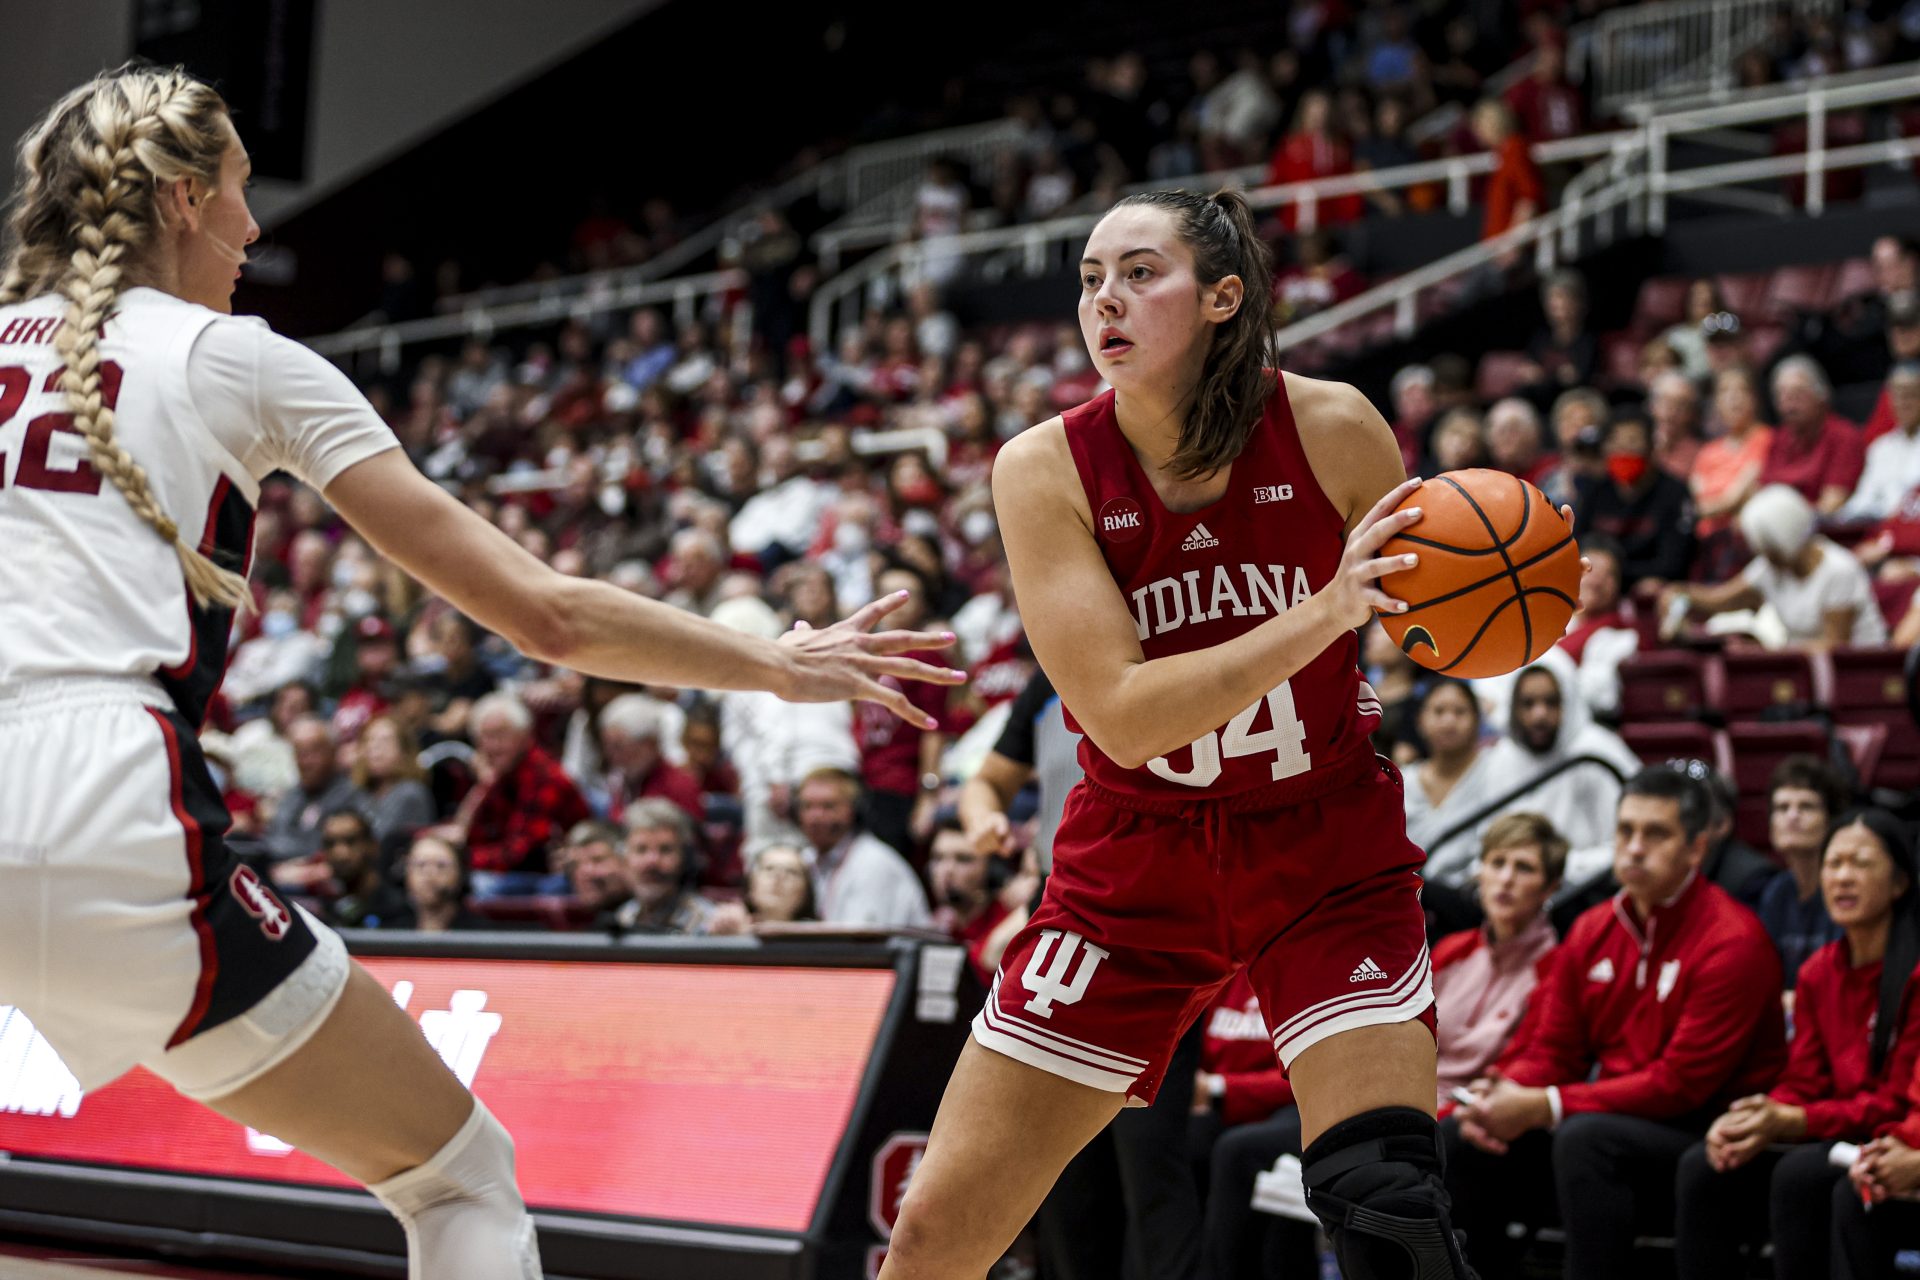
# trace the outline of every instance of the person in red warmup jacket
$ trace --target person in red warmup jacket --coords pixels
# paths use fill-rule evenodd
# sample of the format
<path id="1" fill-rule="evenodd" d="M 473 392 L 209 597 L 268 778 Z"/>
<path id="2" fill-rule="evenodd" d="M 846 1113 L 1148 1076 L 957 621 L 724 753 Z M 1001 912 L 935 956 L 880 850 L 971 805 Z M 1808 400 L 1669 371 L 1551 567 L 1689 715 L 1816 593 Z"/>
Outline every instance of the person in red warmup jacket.
<path id="1" fill-rule="evenodd" d="M 1671 1216 L 1677 1161 L 1731 1101 L 1771 1087 L 1786 1057 L 1778 955 L 1754 916 L 1697 872 L 1706 852 L 1711 801 L 1698 781 L 1656 766 L 1630 779 L 1617 806 L 1614 869 L 1621 893 L 1577 917 L 1536 1000 L 1527 1035 L 1489 1076 L 1469 1086 L 1470 1099 L 1443 1127 L 1455 1225 L 1467 1231 L 1469 1258 L 1484 1280 L 1517 1276 L 1525 1241 L 1510 1241 L 1507 1224 L 1552 1217 L 1551 1189 L 1566 1233 L 1567 1280 L 1616 1280 L 1631 1273 L 1635 1232 Z"/>
<path id="2" fill-rule="evenodd" d="M 1846 1172 L 1829 1158 L 1837 1140 L 1860 1144 L 1905 1113 L 1904 1089 L 1920 1051 L 1920 1018 L 1916 1018 L 1910 980 L 1920 957 L 1920 930 L 1914 917 L 1914 851 L 1906 825 L 1882 809 L 1850 813 L 1831 829 L 1822 855 L 1821 886 L 1829 914 L 1845 935 L 1815 952 L 1801 968 L 1795 996 L 1795 1033 L 1785 1074 L 1770 1092 L 1738 1099 L 1681 1160 L 1677 1178 L 1676 1245 L 1678 1280 L 1711 1280 L 1741 1273 L 1741 1246 L 1772 1238 L 1775 1274 L 1785 1280 L 1822 1280 L 1829 1268 L 1831 1196 Z"/>

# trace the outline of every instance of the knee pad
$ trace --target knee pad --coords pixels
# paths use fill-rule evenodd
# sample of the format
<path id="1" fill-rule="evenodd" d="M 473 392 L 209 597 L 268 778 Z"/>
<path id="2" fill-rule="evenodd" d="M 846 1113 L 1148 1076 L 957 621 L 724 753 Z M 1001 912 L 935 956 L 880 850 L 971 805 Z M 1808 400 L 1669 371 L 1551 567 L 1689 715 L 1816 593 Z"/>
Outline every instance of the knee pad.
<path id="1" fill-rule="evenodd" d="M 1370 1110 L 1333 1126 L 1308 1147 L 1302 1160 L 1307 1202 L 1329 1235 L 1343 1274 L 1351 1280 L 1476 1280 L 1450 1225 L 1450 1206 L 1443 1182 L 1444 1165 L 1436 1122 L 1420 1110 L 1399 1107 Z"/>
<path id="2" fill-rule="evenodd" d="M 368 1188 L 401 1222 L 407 1236 L 409 1263 L 408 1280 L 540 1280 L 542 1275 L 533 1226 L 516 1186 L 512 1139 L 478 1099 L 468 1120 L 445 1146 L 422 1164 Z"/>

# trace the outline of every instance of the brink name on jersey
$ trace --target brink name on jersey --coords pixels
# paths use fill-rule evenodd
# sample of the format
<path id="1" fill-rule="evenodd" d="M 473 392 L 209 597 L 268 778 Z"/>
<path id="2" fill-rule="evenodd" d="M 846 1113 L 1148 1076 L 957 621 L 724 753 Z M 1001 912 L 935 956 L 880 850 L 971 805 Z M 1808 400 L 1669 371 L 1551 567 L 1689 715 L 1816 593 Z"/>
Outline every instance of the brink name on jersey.
<path id="1" fill-rule="evenodd" d="M 1230 565 L 1214 565 L 1210 583 L 1203 583 L 1204 569 L 1189 570 L 1176 577 L 1159 578 L 1132 592 L 1133 609 L 1139 640 L 1161 635 L 1191 624 L 1227 617 L 1265 616 L 1305 602 L 1312 594 L 1304 567 L 1241 565 L 1238 580 Z"/>

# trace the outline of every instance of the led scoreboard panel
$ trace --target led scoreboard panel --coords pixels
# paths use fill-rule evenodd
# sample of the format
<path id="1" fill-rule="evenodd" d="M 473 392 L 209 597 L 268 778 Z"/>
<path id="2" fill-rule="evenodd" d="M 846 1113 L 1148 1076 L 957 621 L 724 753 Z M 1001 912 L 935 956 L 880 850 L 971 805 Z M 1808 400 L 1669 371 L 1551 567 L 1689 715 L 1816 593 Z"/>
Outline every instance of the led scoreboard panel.
<path id="1" fill-rule="evenodd" d="M 447 1062 L 514 1134 L 521 1191 L 540 1218 L 550 1268 L 568 1251 L 558 1221 L 599 1239 L 588 1254 L 646 1260 L 648 1223 L 673 1235 L 763 1252 L 772 1270 L 727 1273 L 781 1275 L 775 1259 L 821 1252 L 839 1227 L 841 1264 L 815 1273 L 856 1276 L 881 1235 L 863 1221 L 868 1157 L 903 1131 L 924 1131 L 966 1026 L 955 997 L 961 967 L 935 946 L 938 973 L 924 972 L 918 943 L 767 947 L 685 944 L 669 948 L 594 946 L 576 958 L 556 958 L 552 945 L 498 943 L 484 955 L 444 953 L 456 941 L 416 953 L 360 956 Z M 339 1204 L 352 1183 L 328 1166 L 187 1101 L 143 1069 L 84 1096 L 53 1050 L 18 1011 L 0 1005 L 0 1212 L 4 1225 L 23 1201 L 11 1184 L 36 1172 L 67 1180 L 23 1198 L 43 1209 L 91 1201 L 90 1172 L 106 1178 L 103 1188 L 209 1197 L 272 1185 L 313 1191 L 313 1202 Z M 948 1048 L 931 1063 L 883 1050 L 928 1023 Z M 369 1213 L 361 1249 L 381 1253 L 399 1237 Z M 856 1111 L 880 1111 L 872 1136 L 855 1135 Z M 271 1256 L 283 1250 L 258 1239 L 229 1253 Z M 882 1090 L 882 1074 L 898 1074 L 917 1083 Z M 597 1274 L 590 1259 L 579 1259 L 569 1274 Z M 888 1118 L 904 1100 L 912 1115 Z"/>

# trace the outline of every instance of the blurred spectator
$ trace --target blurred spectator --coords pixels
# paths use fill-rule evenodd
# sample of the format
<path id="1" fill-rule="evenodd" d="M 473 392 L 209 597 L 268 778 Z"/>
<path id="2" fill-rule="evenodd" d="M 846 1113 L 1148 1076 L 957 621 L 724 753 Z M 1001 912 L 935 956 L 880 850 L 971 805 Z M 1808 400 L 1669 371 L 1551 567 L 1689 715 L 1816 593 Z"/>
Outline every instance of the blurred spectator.
<path id="1" fill-rule="evenodd" d="M 1531 391 L 1543 404 L 1570 387 L 1591 385 L 1598 362 L 1598 344 L 1587 323 L 1587 288 L 1584 278 L 1574 270 L 1560 270 L 1549 276 L 1540 288 L 1545 324 L 1530 340 L 1527 351 L 1532 363 L 1526 375 Z"/>
<path id="2" fill-rule="evenodd" d="M 781 924 L 818 921 L 819 915 L 811 866 L 805 850 L 789 844 L 771 844 L 761 848 L 749 858 L 744 899 L 741 904 L 724 904 L 717 910 L 715 932 L 739 932 L 739 925 Z"/>
<path id="3" fill-rule="evenodd" d="M 1009 915 L 1009 906 L 997 893 L 1004 886 L 1006 865 L 994 855 L 982 852 L 968 839 L 957 815 L 950 814 L 935 822 L 928 856 L 927 875 L 934 907 L 932 925 L 966 947 L 969 960 L 983 985 L 991 985 L 997 965 L 986 964 L 983 955 L 986 940 Z"/>
<path id="4" fill-rule="evenodd" d="M 1408 113 L 1405 101 L 1397 95 L 1386 95 L 1379 98 L 1375 107 L 1371 132 L 1353 143 L 1354 166 L 1357 171 L 1376 171 L 1393 169 L 1420 162 L 1420 155 L 1407 138 Z M 1409 210 L 1422 213 L 1436 203 L 1434 187 L 1422 185 L 1400 192 L 1382 190 L 1366 193 L 1365 199 L 1384 215 L 1397 216 Z"/>
<path id="5" fill-rule="evenodd" d="M 1770 1234 L 1776 1275 L 1824 1276 L 1829 1259 L 1830 1209 L 1836 1184 L 1845 1185 L 1845 1169 L 1830 1158 L 1836 1141 L 1863 1143 L 1904 1113 L 1902 1090 L 1920 1056 L 1920 1022 L 1908 993 L 1915 965 L 1920 962 L 1920 924 L 1913 911 L 1914 855 L 1907 826 L 1883 810 L 1863 810 L 1844 817 L 1828 838 L 1820 872 L 1822 897 L 1844 935 L 1807 959 L 1796 983 L 1793 1041 L 1786 1071 L 1769 1093 L 1740 1098 L 1710 1126 L 1705 1140 L 1681 1158 L 1676 1238 L 1679 1280 L 1711 1280 L 1739 1273 L 1742 1242 L 1757 1245 Z"/>
<path id="6" fill-rule="evenodd" d="M 1605 397 L 1589 387 L 1579 387 L 1561 393 L 1553 400 L 1550 417 L 1555 442 L 1559 452 L 1559 465 L 1542 477 L 1540 488 L 1557 505 L 1571 505 L 1577 496 L 1583 480 L 1591 481 L 1607 474 L 1601 445 L 1610 411 Z"/>
<path id="7" fill-rule="evenodd" d="M 285 589 L 269 592 L 257 635 L 238 645 L 221 688 L 229 703 L 244 707 L 287 683 L 310 678 L 326 658 L 328 647 L 319 636 L 301 627 L 301 601 L 296 593 Z"/>
<path id="8" fill-rule="evenodd" d="M 1706 380 L 1713 372 L 1707 349 L 1707 318 L 1725 311 L 1725 304 L 1717 283 L 1712 277 L 1699 277 L 1690 282 L 1686 292 L 1681 320 L 1668 328 L 1661 337 L 1680 359 L 1683 374 L 1697 382 Z"/>
<path id="9" fill-rule="evenodd" d="M 1854 493 L 1834 515 L 1841 522 L 1877 522 L 1890 517 L 1913 490 L 1920 485 L 1920 361 L 1896 365 L 1889 375 L 1885 395 L 1891 411 L 1890 429 L 1867 445 L 1862 476 Z"/>
<path id="10" fill-rule="evenodd" d="M 1584 106 L 1580 92 L 1567 82 L 1564 39 L 1557 38 L 1542 42 L 1535 50 L 1533 64 L 1529 74 L 1506 91 L 1505 101 L 1514 114 L 1521 132 L 1529 142 L 1538 143 L 1564 139 L 1580 135 L 1586 128 Z"/>
<path id="11" fill-rule="evenodd" d="M 1666 768 L 1651 768 L 1634 776 L 1619 799 L 1613 869 L 1623 888 L 1616 900 L 1588 910 L 1575 922 L 1529 1017 L 1528 1033 L 1493 1073 L 1470 1086 L 1474 1099 L 1443 1126 L 1455 1225 L 1465 1230 L 1469 1257 L 1487 1280 L 1518 1276 L 1519 1251 L 1505 1227 L 1514 1220 L 1538 1224 L 1551 1213 L 1552 1194 L 1567 1237 L 1567 1273 L 1575 1277 L 1632 1275 L 1635 1232 L 1671 1216 L 1676 1163 L 1697 1138 L 1703 1117 L 1773 1082 L 1784 1058 L 1783 1016 L 1774 992 L 1779 963 L 1753 916 L 1695 873 L 1705 854 L 1709 801 L 1699 784 Z"/>
<path id="12" fill-rule="evenodd" d="M 727 565 L 726 551 L 717 538 L 705 530 L 697 528 L 683 528 L 672 539 L 665 577 L 672 586 L 664 598 L 666 604 L 707 617 L 721 600 L 721 580 Z"/>
<path id="13" fill-rule="evenodd" d="M 1658 466 L 1683 484 L 1687 482 L 1702 446 L 1702 422 L 1699 390 L 1693 381 L 1678 371 L 1668 371 L 1658 375 L 1649 383 L 1647 404 L 1653 430 L 1653 459 Z"/>
<path id="14" fill-rule="evenodd" d="M 1487 766 L 1497 794 L 1514 794 L 1508 808 L 1543 814 L 1571 845 L 1567 875 L 1576 884 L 1604 867 L 1613 833 L 1609 819 L 1620 795 L 1621 779 L 1639 768 L 1639 760 L 1614 732 L 1594 722 L 1579 691 L 1578 672 L 1571 654 L 1556 646 L 1520 672 L 1514 685 L 1506 735 L 1487 750 Z M 1598 761 L 1561 769 L 1564 763 L 1584 757 Z"/>
<path id="15" fill-rule="evenodd" d="M 1283 104 L 1278 99 L 1256 53 L 1243 49 L 1235 54 L 1235 69 L 1200 97 L 1196 105 L 1203 167 L 1209 171 L 1242 165 L 1254 159 L 1283 117 Z"/>
<path id="16" fill-rule="evenodd" d="M 1544 207 L 1544 185 L 1524 140 L 1517 133 L 1511 109 L 1497 99 L 1481 101 L 1473 110 L 1472 129 L 1481 146 L 1496 154 L 1496 166 L 1484 194 L 1485 211 L 1481 239 L 1491 239 L 1534 218 Z"/>
<path id="17" fill-rule="evenodd" d="M 367 721 L 387 710 L 387 702 L 383 689 L 384 683 L 397 669 L 401 660 L 399 646 L 391 625 L 380 616 L 371 614 L 358 619 L 351 628 L 354 670 L 352 682 L 339 699 L 333 718 L 334 731 L 342 741 L 355 742 Z"/>
<path id="18" fill-rule="evenodd" d="M 601 910 L 598 926 L 612 931 L 702 935 L 711 931 L 717 906 L 696 892 L 698 870 L 693 828 L 685 812 L 668 800 L 656 798 L 636 800 L 625 809 L 625 840 L 619 851 L 625 870 L 596 874 L 585 869 L 600 860 L 598 843 L 582 850 L 574 860 L 574 876 L 577 894 L 583 881 L 597 888 Z M 625 888 L 625 898 L 614 897 Z"/>
<path id="19" fill-rule="evenodd" d="M 671 735 L 666 704 L 642 694 L 626 694 L 614 699 L 601 711 L 598 724 L 605 771 L 595 788 L 594 805 L 609 821 L 620 822 L 628 806 L 641 799 L 656 798 L 668 800 L 697 822 L 704 813 L 699 784 L 690 774 L 666 760 L 663 745 Z"/>
<path id="20" fill-rule="evenodd" d="M 489 929 L 491 923 L 468 907 L 470 865 L 463 846 L 440 834 L 423 834 L 415 838 L 402 864 L 407 908 L 382 927 L 430 932 Z"/>
<path id="21" fill-rule="evenodd" d="M 1810 755 L 1789 756 L 1776 767 L 1769 781 L 1769 840 L 1775 858 L 1784 864 L 1762 891 L 1757 913 L 1780 956 L 1787 990 L 1792 991 L 1800 969 L 1813 954 L 1841 936 L 1821 894 L 1821 856 L 1829 825 L 1847 804 L 1847 787 L 1829 766 Z"/>
<path id="22" fill-rule="evenodd" d="M 1619 706 L 1620 690 L 1619 667 L 1638 650 L 1639 636 L 1622 596 L 1622 551 L 1618 544 L 1603 534 L 1590 535 L 1581 545 L 1581 551 L 1592 567 L 1581 578 L 1578 605 L 1558 645 L 1577 665 L 1580 697 L 1594 717 L 1614 720 Z M 1505 720 L 1518 673 L 1507 676 L 1484 678 L 1473 681 L 1474 692 L 1492 720 Z"/>
<path id="23" fill-rule="evenodd" d="M 1420 739 L 1414 724 L 1418 697 L 1427 684 L 1425 669 L 1417 666 L 1375 621 L 1362 630 L 1361 655 L 1363 677 L 1382 703 L 1382 717 L 1372 736 L 1375 751 L 1403 767 L 1420 756 Z"/>
<path id="24" fill-rule="evenodd" d="M 1499 68 L 1500 63 L 1481 40 L 1478 24 L 1471 15 L 1463 12 L 1447 17 L 1441 33 L 1442 50 L 1434 57 L 1430 78 L 1434 90 L 1443 101 L 1465 106 L 1479 98 L 1486 75 Z"/>
<path id="25" fill-rule="evenodd" d="M 799 825 L 815 857 L 816 890 L 823 920 L 837 924 L 889 927 L 927 927 L 932 923 L 925 892 L 905 858 L 857 825 L 860 784 L 851 773 L 830 768 L 813 770 L 800 785 L 795 802 Z"/>
<path id="26" fill-rule="evenodd" d="M 1392 429 L 1401 451 L 1403 462 L 1409 474 L 1420 473 L 1426 437 L 1436 411 L 1433 393 L 1435 378 L 1434 371 L 1426 365 L 1407 365 L 1395 374 L 1390 385 L 1390 400 L 1393 411 Z"/>
<path id="27" fill-rule="evenodd" d="M 720 715 L 716 704 L 702 700 L 688 710 L 682 732 L 682 748 L 686 771 L 691 775 L 702 794 L 736 795 L 740 789 L 739 775 L 722 750 Z"/>
<path id="28" fill-rule="evenodd" d="M 352 776 L 356 787 L 364 794 L 375 837 L 383 851 L 395 851 L 416 831 L 432 823 L 437 816 L 432 794 L 426 784 L 426 774 L 419 762 L 419 750 L 411 735 L 391 715 L 374 716 L 362 730 Z"/>
<path id="29" fill-rule="evenodd" d="M 346 772 L 338 768 L 338 744 L 330 725 L 311 714 L 290 724 L 286 734 L 293 750 L 298 779 L 294 786 L 277 797 L 262 840 L 272 864 L 271 876 L 275 884 L 297 890 L 315 885 L 326 873 L 325 865 L 317 861 L 324 816 L 339 809 L 366 806 L 366 799 Z"/>
<path id="30" fill-rule="evenodd" d="M 1771 381 L 1779 422 L 1761 478 L 1762 485 L 1783 484 L 1798 490 L 1823 518 L 1838 511 L 1859 482 L 1864 462 L 1864 448 L 1859 429 L 1829 409 L 1830 387 L 1823 369 L 1808 356 L 1789 356 L 1775 367 Z"/>
<path id="31" fill-rule="evenodd" d="M 1481 417 L 1471 409 L 1455 408 L 1444 413 L 1434 427 L 1431 436 L 1432 459 L 1427 470 L 1430 475 L 1482 466 L 1487 461 L 1485 433 Z"/>
<path id="32" fill-rule="evenodd" d="M 1353 171 L 1352 152 L 1345 138 L 1336 131 L 1330 94 L 1316 88 L 1301 96 L 1291 131 L 1272 155 L 1266 177 L 1267 185 L 1294 184 L 1347 175 Z M 1334 227 L 1355 221 L 1363 214 L 1363 199 L 1358 193 L 1321 199 L 1315 207 L 1315 224 Z M 1280 224 L 1289 232 L 1296 230 L 1300 219 L 1299 205 L 1290 203 L 1281 209 Z"/>
<path id="33" fill-rule="evenodd" d="M 422 664 L 430 670 L 437 668 L 435 677 L 444 691 L 446 701 L 432 719 L 433 732 L 443 737 L 470 737 L 469 718 L 474 701 L 494 691 L 497 682 L 480 662 L 479 645 L 484 633 L 470 618 L 450 609 L 433 619 L 429 627 L 430 655 Z"/>
<path id="34" fill-rule="evenodd" d="M 1428 854 L 1423 874 L 1427 880 L 1461 888 L 1472 875 L 1478 844 L 1472 823 L 1463 829 L 1460 824 L 1504 791 L 1507 781 L 1495 775 L 1481 743 L 1481 708 L 1469 685 L 1454 678 L 1441 678 L 1431 681 L 1415 703 L 1414 727 L 1424 751 L 1421 758 L 1402 767 L 1408 837 Z"/>
<path id="35" fill-rule="evenodd" d="M 761 449 L 761 471 L 753 494 L 729 523 L 729 540 L 735 549 L 748 555 L 765 558 L 772 551 L 777 559 L 787 558 L 814 544 L 824 516 L 837 497 L 832 486 L 816 481 L 800 471 L 791 440 L 782 435 L 765 441 Z"/>
<path id="36" fill-rule="evenodd" d="M 1730 611 L 1770 608 L 1786 643 L 1802 648 L 1827 649 L 1840 645 L 1874 646 L 1887 643 L 1887 629 L 1865 570 L 1851 552 L 1815 532 L 1814 510 L 1798 492 L 1783 485 L 1767 485 L 1742 508 L 1738 524 L 1747 543 L 1760 552 L 1737 577 L 1717 585 L 1667 588 L 1662 598 L 1664 617 L 1683 609 L 1688 617 L 1709 617 Z"/>
<path id="37" fill-rule="evenodd" d="M 1301 233 L 1294 241 L 1296 263 L 1280 271 L 1276 279 L 1276 319 L 1282 323 L 1291 323 L 1316 313 L 1357 294 L 1365 287 L 1365 281 L 1344 258 L 1336 253 L 1331 236 L 1323 229 Z"/>
<path id="38" fill-rule="evenodd" d="M 1730 779 L 1703 762 L 1687 761 L 1671 764 L 1697 778 L 1708 791 L 1713 806 L 1709 826 L 1709 850 L 1701 874 L 1725 890 L 1737 901 L 1757 913 L 1762 898 L 1779 869 L 1776 863 L 1740 838 L 1736 830 L 1737 793 Z"/>
<path id="39" fill-rule="evenodd" d="M 1901 366 L 1920 366 L 1920 295 L 1906 293 L 1895 300 L 1889 311 L 1886 330 L 1888 349 L 1891 362 L 1886 385 L 1882 389 L 1865 425 L 1865 439 L 1870 443 L 1892 430 L 1902 421 L 1912 423 L 1913 415 L 1900 419 L 1894 403 L 1894 378 Z"/>
<path id="40" fill-rule="evenodd" d="M 900 689 L 915 708 L 933 717 L 940 726 L 928 731 L 906 721 L 878 703 L 862 701 L 853 707 L 861 759 L 861 778 L 866 794 L 867 828 L 883 842 L 902 853 L 914 851 L 931 830 L 934 808 L 942 783 L 940 761 L 946 747 L 949 687 L 922 681 L 902 682 L 888 675 L 879 681 L 890 688 Z M 926 582 L 917 571 L 905 566 L 891 566 L 880 573 L 875 584 L 877 598 L 905 591 L 906 601 L 887 616 L 886 626 L 917 631 L 929 622 Z M 947 665 L 939 651 L 916 651 L 907 656 L 939 666 Z"/>
<path id="41" fill-rule="evenodd" d="M 336 927 L 377 928 L 407 912 L 406 898 L 383 875 L 379 844 L 367 815 L 355 807 L 333 810 L 322 822 L 321 848 L 331 881 L 325 886 L 325 920 Z"/>
<path id="42" fill-rule="evenodd" d="M 548 870 L 548 855 L 563 833 L 591 814 L 575 783 L 532 738 L 533 718 L 526 705 L 510 694 L 493 693 L 476 701 L 472 714 L 477 751 L 475 761 L 479 782 L 463 803 L 454 824 L 463 830 L 470 854 L 475 892 L 482 898 L 496 894 L 538 892 Z"/>
<path id="43" fill-rule="evenodd" d="M 1509 397 L 1495 403 L 1488 411 L 1486 423 L 1487 449 L 1491 466 L 1537 485 L 1559 460 L 1544 449 L 1542 425 L 1538 413 L 1529 402 L 1518 397 Z"/>
<path id="44" fill-rule="evenodd" d="M 1761 477 L 1772 446 L 1773 429 L 1758 419 L 1762 396 L 1756 376 L 1743 365 L 1724 370 L 1714 378 L 1714 411 L 1720 434 L 1702 446 L 1695 458 L 1689 480 L 1697 511 L 1696 534 L 1705 541 L 1731 528 L 1740 509 L 1761 487 Z"/>
<path id="45" fill-rule="evenodd" d="M 947 247 L 947 241 L 962 232 L 971 200 L 960 161 L 950 157 L 939 157 L 930 163 L 926 175 L 915 193 L 911 236 L 924 244 L 925 252 L 918 263 L 920 278 L 943 285 L 956 274 L 963 256 Z"/>
<path id="46" fill-rule="evenodd" d="M 1574 504 L 1576 538 L 1600 532 L 1616 542 L 1622 550 L 1622 585 L 1630 592 L 1646 579 L 1660 582 L 1685 579 L 1693 551 L 1693 507 L 1687 486 L 1651 463 L 1652 438 L 1645 414 L 1623 409 L 1608 423 L 1604 436 L 1605 478 L 1593 478 L 1578 486 Z"/>

